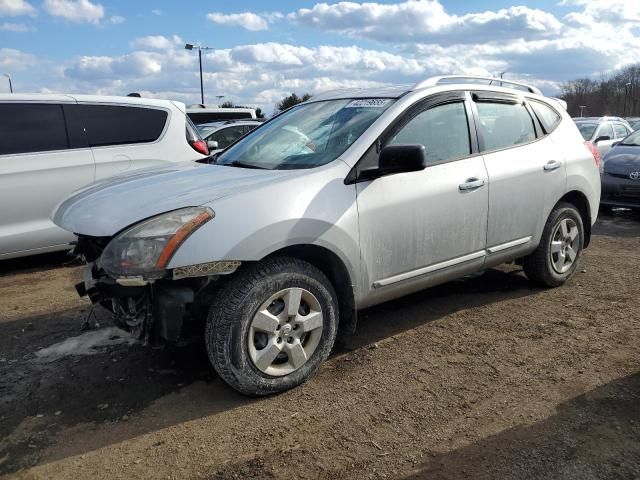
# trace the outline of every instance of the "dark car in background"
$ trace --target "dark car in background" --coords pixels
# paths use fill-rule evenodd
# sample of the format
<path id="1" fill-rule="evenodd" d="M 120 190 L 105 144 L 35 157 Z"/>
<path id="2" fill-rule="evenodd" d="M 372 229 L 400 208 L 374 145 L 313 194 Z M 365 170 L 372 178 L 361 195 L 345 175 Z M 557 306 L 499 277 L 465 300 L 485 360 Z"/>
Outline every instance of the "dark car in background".
<path id="1" fill-rule="evenodd" d="M 608 207 L 620 207 L 640 209 L 640 131 L 636 131 L 625 138 L 612 149 L 603 159 L 602 176 L 601 206 Z"/>

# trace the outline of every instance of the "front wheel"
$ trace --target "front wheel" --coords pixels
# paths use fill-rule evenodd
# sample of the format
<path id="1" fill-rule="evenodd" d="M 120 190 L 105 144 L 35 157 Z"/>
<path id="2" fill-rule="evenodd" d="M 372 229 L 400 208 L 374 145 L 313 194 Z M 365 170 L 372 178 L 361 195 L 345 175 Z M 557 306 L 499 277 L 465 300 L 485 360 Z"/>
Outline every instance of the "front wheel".
<path id="1" fill-rule="evenodd" d="M 336 336 L 338 317 L 338 301 L 332 285 L 323 273 L 311 264 L 294 258 L 282 257 L 265 260 L 240 271 L 230 283 L 219 292 L 211 308 L 207 322 L 206 338 L 208 355 L 215 370 L 231 387 L 244 394 L 259 396 L 287 390 L 304 382 L 316 372 L 321 362 L 328 357 Z"/>
<path id="2" fill-rule="evenodd" d="M 562 285 L 575 273 L 583 247 L 584 237 L 584 228 L 581 216 L 573 205 L 566 203 L 560 203 L 552 211 L 545 225 L 539 246 L 535 251 L 524 259 L 524 271 L 529 279 L 543 286 L 550 287 L 557 287 Z"/>

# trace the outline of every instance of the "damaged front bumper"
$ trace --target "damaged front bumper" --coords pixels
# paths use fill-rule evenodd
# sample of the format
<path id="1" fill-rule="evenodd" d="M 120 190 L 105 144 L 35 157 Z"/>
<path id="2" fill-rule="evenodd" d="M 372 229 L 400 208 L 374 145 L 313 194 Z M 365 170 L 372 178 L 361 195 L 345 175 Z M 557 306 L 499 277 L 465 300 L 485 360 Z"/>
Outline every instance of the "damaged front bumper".
<path id="1" fill-rule="evenodd" d="M 187 339 L 193 330 L 187 327 L 202 326 L 213 295 L 222 282 L 221 276 L 232 273 L 240 266 L 240 262 L 216 262 L 168 271 L 164 279 L 146 280 L 141 276 L 133 277 L 112 278 L 99 268 L 97 261 L 87 263 L 82 281 L 74 286 L 81 297 L 88 297 L 93 304 L 102 306 L 112 312 L 114 321 L 117 326 L 135 335 L 145 343 L 155 346 Z"/>

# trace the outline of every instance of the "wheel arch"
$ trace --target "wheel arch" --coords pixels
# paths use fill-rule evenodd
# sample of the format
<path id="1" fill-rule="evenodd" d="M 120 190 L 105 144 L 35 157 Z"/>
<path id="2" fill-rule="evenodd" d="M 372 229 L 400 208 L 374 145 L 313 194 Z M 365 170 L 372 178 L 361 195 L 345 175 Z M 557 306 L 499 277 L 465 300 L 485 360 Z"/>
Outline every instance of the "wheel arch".
<path id="1" fill-rule="evenodd" d="M 589 201 L 585 194 L 577 190 L 574 190 L 567 193 L 560 199 L 558 203 L 565 202 L 574 205 L 582 217 L 585 237 L 584 240 L 584 248 L 588 247 L 590 243 L 592 226 L 591 210 Z"/>
<path id="2" fill-rule="evenodd" d="M 355 332 L 357 321 L 354 286 L 351 276 L 347 267 L 337 254 L 325 247 L 312 244 L 298 244 L 284 247 L 270 253 L 266 258 L 277 256 L 287 256 L 303 260 L 313 265 L 325 274 L 332 284 L 338 296 L 340 313 L 339 318 L 339 326 L 340 330 L 351 333 Z"/>

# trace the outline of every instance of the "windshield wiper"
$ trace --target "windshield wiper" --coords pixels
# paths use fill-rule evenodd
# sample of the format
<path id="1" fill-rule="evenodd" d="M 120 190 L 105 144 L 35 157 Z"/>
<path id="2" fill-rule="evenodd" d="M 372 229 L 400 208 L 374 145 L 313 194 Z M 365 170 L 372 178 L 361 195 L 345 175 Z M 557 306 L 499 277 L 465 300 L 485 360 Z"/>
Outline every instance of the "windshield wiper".
<path id="1" fill-rule="evenodd" d="M 621 143 L 618 145 L 627 146 L 640 146 L 640 144 L 636 143 Z"/>
<path id="2" fill-rule="evenodd" d="M 222 164 L 224 165 L 243 168 L 254 169 L 261 169 L 268 170 L 268 168 L 266 167 L 261 166 L 236 160 L 227 164 Z"/>

